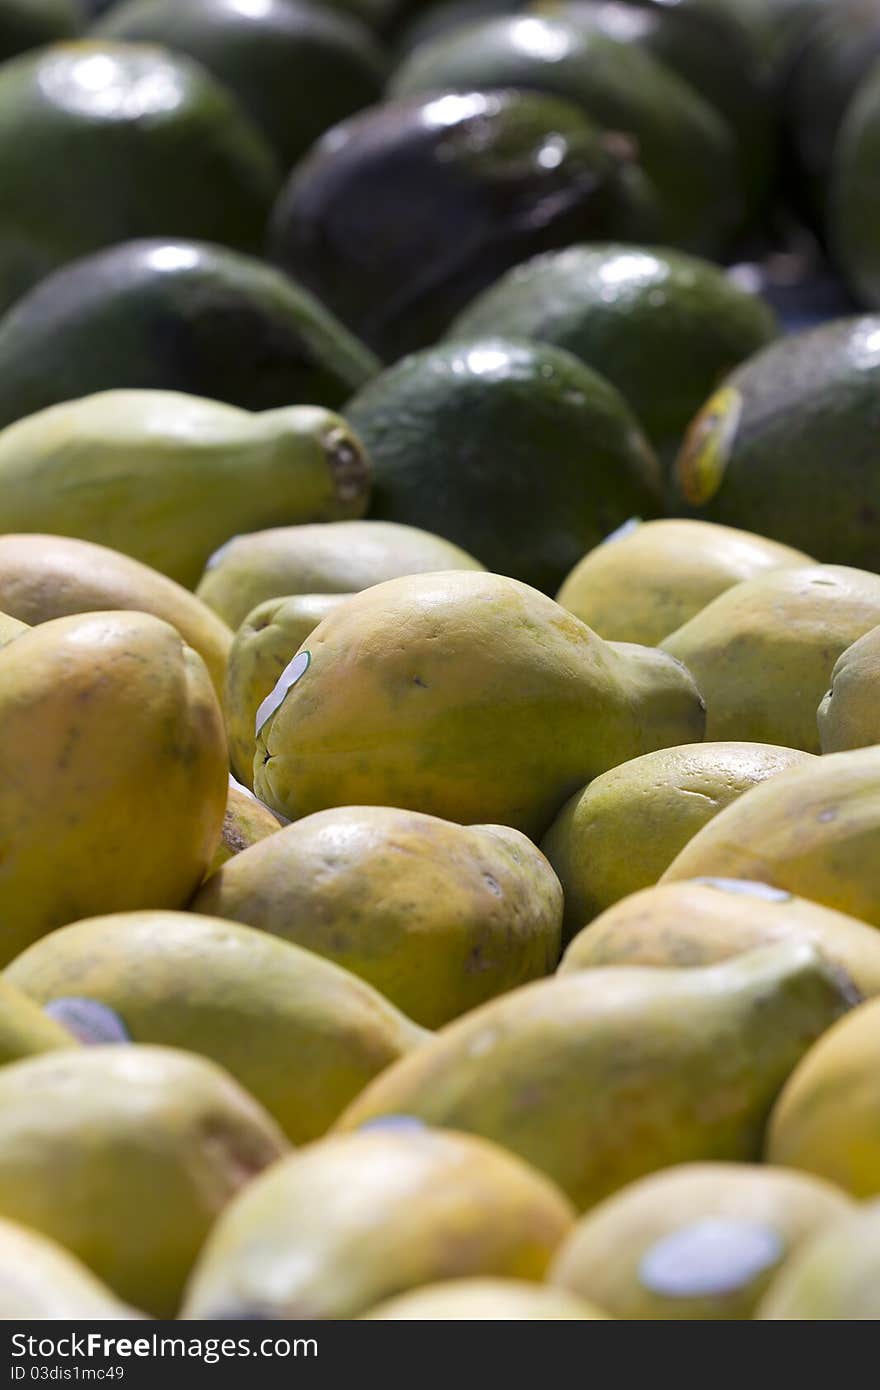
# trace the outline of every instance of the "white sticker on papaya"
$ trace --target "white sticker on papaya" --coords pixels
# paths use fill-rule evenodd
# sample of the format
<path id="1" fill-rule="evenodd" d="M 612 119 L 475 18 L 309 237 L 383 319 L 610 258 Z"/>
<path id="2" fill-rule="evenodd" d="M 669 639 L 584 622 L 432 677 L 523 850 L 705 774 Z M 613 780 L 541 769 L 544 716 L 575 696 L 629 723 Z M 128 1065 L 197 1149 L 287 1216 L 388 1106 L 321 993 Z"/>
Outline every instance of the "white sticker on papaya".
<path id="1" fill-rule="evenodd" d="M 311 663 L 310 651 L 300 651 L 285 668 L 272 691 L 260 705 L 257 711 L 255 725 L 255 737 L 259 735 L 263 727 L 282 705 L 289 692 L 307 671 Z"/>

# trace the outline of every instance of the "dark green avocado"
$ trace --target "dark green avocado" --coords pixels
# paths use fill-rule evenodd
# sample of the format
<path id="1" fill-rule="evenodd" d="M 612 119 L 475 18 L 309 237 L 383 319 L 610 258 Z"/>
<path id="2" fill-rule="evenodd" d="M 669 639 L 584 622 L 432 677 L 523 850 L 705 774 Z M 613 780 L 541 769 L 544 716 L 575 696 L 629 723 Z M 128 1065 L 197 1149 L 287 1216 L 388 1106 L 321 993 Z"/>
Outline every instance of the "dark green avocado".
<path id="1" fill-rule="evenodd" d="M 880 570 L 880 315 L 841 319 L 781 340 L 757 353 L 730 376 L 694 420 L 675 466 L 676 510 L 682 514 L 752 531 L 805 551 L 820 561 Z"/>
<path id="2" fill-rule="evenodd" d="M 271 248 L 274 258 L 315 293 L 377 353 L 388 360 L 436 340 L 460 308 L 510 266 L 543 249 L 582 239 L 652 236 L 657 214 L 629 148 L 605 139 L 578 109 L 542 93 L 498 92 L 422 96 L 385 103 L 329 131 L 293 173 L 278 202 L 272 221 Z"/>
<path id="3" fill-rule="evenodd" d="M 157 239 L 123 243 L 62 267 L 23 297 L 0 320 L 0 427 L 53 404 L 115 388 L 165 389 L 221 400 L 255 412 L 303 402 L 337 409 L 379 369 L 379 363 L 312 296 L 284 274 L 251 257 L 212 244 Z"/>
<path id="4" fill-rule="evenodd" d="M 217 241 L 249 252 L 262 249 L 266 220 L 280 178 L 271 148 L 232 96 L 199 65 L 155 46 L 87 42 L 62 43 L 15 59 L 0 67 L 0 165 L 3 195 L 0 204 L 0 310 L 58 266 L 106 245 L 139 236 L 184 236 Z"/>
<path id="5" fill-rule="evenodd" d="M 831 251 L 836 264 L 859 303 L 871 308 L 880 308 L 880 64 L 876 64 L 862 83 L 847 111 L 835 149 L 829 194 L 828 232 Z"/>
<path id="6" fill-rule="evenodd" d="M 116 40 L 156 42 L 197 60 L 234 92 L 274 147 L 285 168 L 291 167 L 323 132 L 357 110 L 380 100 L 387 75 L 387 61 L 373 33 L 357 19 L 309 0 L 264 0 L 254 9 L 236 0 L 123 0 L 94 31 L 97 35 Z"/>
<path id="7" fill-rule="evenodd" d="M 658 248 L 615 244 L 580 246 L 541 255 L 509 272 L 474 301 L 452 325 L 449 337 L 501 334 L 547 342 L 571 351 L 603 375 L 623 394 L 663 460 L 671 460 L 691 419 L 726 374 L 777 335 L 774 314 L 760 299 L 740 288 L 719 267 L 686 254 Z"/>
<path id="8" fill-rule="evenodd" d="M 553 594 L 581 556 L 630 517 L 657 515 L 661 499 L 660 465 L 623 398 L 608 382 L 564 349 L 499 336 L 441 344 L 403 359 L 373 380 L 349 404 L 344 413 L 368 451 L 374 470 L 372 517 L 426 528 L 479 556 L 489 570 L 515 577 Z"/>
<path id="9" fill-rule="evenodd" d="M 703 254 L 717 255 L 727 247 L 744 218 L 744 199 L 735 138 L 727 121 L 676 74 L 640 46 L 611 38 L 593 21 L 518 15 L 477 22 L 423 44 L 404 61 L 392 80 L 391 93 L 398 96 L 442 90 L 472 91 L 499 88 L 523 88 L 548 92 L 579 105 L 595 123 L 630 140 L 658 197 L 662 218 L 658 240 Z"/>
<path id="10" fill-rule="evenodd" d="M 39 46 L 75 36 L 82 25 L 82 16 L 73 0 L 0 0 L 0 62 Z"/>

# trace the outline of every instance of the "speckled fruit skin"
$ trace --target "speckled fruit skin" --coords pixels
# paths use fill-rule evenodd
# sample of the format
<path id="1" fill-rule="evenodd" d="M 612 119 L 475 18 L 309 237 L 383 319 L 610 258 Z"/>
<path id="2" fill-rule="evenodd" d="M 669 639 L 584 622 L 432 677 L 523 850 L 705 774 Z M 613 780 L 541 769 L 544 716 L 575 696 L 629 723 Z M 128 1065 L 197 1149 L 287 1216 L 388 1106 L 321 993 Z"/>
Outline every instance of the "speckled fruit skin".
<path id="1" fill-rule="evenodd" d="M 92 998 L 117 1012 L 135 1043 L 159 1044 L 201 1054 L 226 1069 L 269 1113 L 293 1143 L 306 1143 L 320 1136 L 375 1075 L 424 1040 L 425 1034 L 367 984 L 318 956 L 246 926 L 191 913 L 145 912 L 109 915 L 75 923 L 36 944 L 11 963 L 6 980 L 41 1005 L 68 996 Z"/>
<path id="2" fill-rule="evenodd" d="M 528 985 L 474 1010 L 377 1078 L 343 1114 L 338 1127 L 347 1131 L 383 1116 L 404 1114 L 495 1140 L 551 1177 L 582 1210 L 643 1175 L 681 1162 L 712 1159 L 757 1160 L 767 1115 L 781 1087 L 812 1041 L 860 999 L 852 984 L 806 944 L 769 947 L 704 970 L 611 969 L 589 970 Z"/>
<path id="3" fill-rule="evenodd" d="M 772 1281 L 817 1233 L 846 1218 L 854 1209 L 844 1192 L 821 1180 L 798 1172 L 747 1164 L 685 1164 L 634 1182 L 583 1217 L 557 1252 L 549 1276 L 554 1285 L 604 1307 L 612 1317 L 633 1320 L 741 1320 L 753 1317 L 759 1300 Z M 703 1224 L 715 1223 L 717 1244 L 701 1268 L 698 1239 Z M 766 1251 L 750 1270 L 742 1238 L 767 1242 Z M 677 1240 L 677 1250 L 670 1249 L 670 1260 L 651 1261 Z"/>
<path id="4" fill-rule="evenodd" d="M 554 1185 L 504 1149 L 469 1136 L 419 1128 L 397 1128 L 331 1137 L 278 1165 L 252 1186 L 215 1227 L 192 1274 L 182 1312 L 185 1318 L 236 1317 L 334 1319 L 358 1317 L 383 1299 L 441 1278 L 498 1276 L 540 1281 L 554 1250 L 572 1225 L 573 1209 Z"/>
<path id="5" fill-rule="evenodd" d="M 209 877 L 230 859 L 280 829 L 280 821 L 243 786 L 235 786 L 231 777 L 220 842 L 205 876 Z"/>
<path id="6" fill-rule="evenodd" d="M 58 1051 L 0 1068 L 0 1102 L 5 1120 L 0 1145 L 0 1214 L 56 1241 L 84 1262 L 120 1299 L 158 1318 L 174 1316 L 186 1276 L 217 1215 L 238 1190 L 288 1149 L 282 1134 L 266 1113 L 226 1072 L 204 1059 L 175 1049 L 122 1044 Z"/>
<path id="7" fill-rule="evenodd" d="M 464 823 L 508 825 L 535 837 L 543 833 L 564 801 L 592 777 L 645 751 L 701 739 L 705 713 L 700 694 L 686 669 L 656 649 L 606 643 L 544 595 L 512 579 L 471 571 L 450 571 L 393 580 L 353 596 L 320 624 L 307 640 L 312 662 L 259 733 L 254 764 L 256 793 L 268 806 L 293 820 L 336 805 L 392 805 Z"/>
<path id="8" fill-rule="evenodd" d="M 228 768 L 222 715 L 203 662 L 170 625 L 148 614 L 110 611 L 57 619 L 30 630 L 0 649 L 0 754 L 6 773 L 0 796 L 0 837 L 5 848 L 0 869 L 0 890 L 6 905 L 0 953 L 4 963 L 47 931 L 86 915 L 142 907 L 182 907 L 199 883 L 218 843 L 227 794 Z"/>
<path id="9" fill-rule="evenodd" d="M 880 748 L 873 747 L 851 752 L 828 755 L 791 770 L 746 793 L 699 832 L 663 875 L 663 883 L 708 875 L 762 881 L 880 927 L 880 890 L 875 869 L 880 846 Z"/>
<path id="10" fill-rule="evenodd" d="M 4 172 L 4 195 L 0 221 L 0 307 L 4 308 L 56 267 L 108 244 L 140 236 L 168 235 L 200 238 L 259 253 L 279 174 L 272 151 L 231 94 L 196 63 L 155 46 L 104 43 L 85 40 L 38 49 L 3 66 L 0 76 L 0 158 Z"/>
<path id="11" fill-rule="evenodd" d="M 242 855 L 205 883 L 191 905 L 194 911 L 247 923 L 337 962 L 368 981 L 416 1022 L 434 1029 L 494 996 L 552 971 L 559 957 L 563 891 L 545 858 L 523 834 L 503 826 L 461 826 L 435 817 L 384 807 L 345 807 L 304 818 Z"/>
<path id="12" fill-rule="evenodd" d="M 185 239 L 156 238 L 124 242 L 61 266 L 16 302 L 0 320 L 0 422 L 3 426 L 52 405 L 110 389 L 129 388 L 179 391 L 258 411 L 305 403 L 336 410 L 379 369 L 379 361 L 294 280 L 259 260 L 224 247 Z"/>
<path id="13" fill-rule="evenodd" d="M 606 908 L 630 894 L 653 885 L 692 837 L 727 805 L 755 785 L 805 760 L 808 755 L 791 749 L 764 744 L 739 742 L 709 742 L 659 750 L 625 763 L 602 774 L 565 804 L 540 844 L 561 882 L 565 893 L 564 935 L 569 939 Z M 631 851 L 621 855 L 621 844 L 628 844 Z"/>
<path id="14" fill-rule="evenodd" d="M 500 336 L 453 341 L 412 355 L 383 372 L 354 397 L 344 412 L 369 454 L 375 472 L 371 514 L 382 519 L 431 528 L 477 556 L 491 569 L 553 593 L 582 554 L 633 515 L 652 516 L 662 509 L 662 475 L 658 461 L 630 409 L 614 387 L 569 352 L 548 345 Z"/>
<path id="15" fill-rule="evenodd" d="M 784 745 L 813 753 L 821 752 L 815 711 L 829 685 L 836 660 L 849 645 L 880 622 L 880 576 L 848 567 L 810 565 L 768 571 L 727 590 L 677 631 L 665 638 L 660 646 L 691 668 L 707 703 L 707 737 L 711 739 L 744 739 Z"/>
<path id="16" fill-rule="evenodd" d="M 473 301 L 451 326 L 448 336 L 465 338 L 501 334 L 534 339 L 567 349 L 604 376 L 621 392 L 663 460 L 671 460 L 692 417 L 717 385 L 718 380 L 777 335 L 774 314 L 761 300 L 739 288 L 721 269 L 701 259 L 671 250 L 617 244 L 575 247 L 539 256 L 509 271 Z"/>
<path id="17" fill-rule="evenodd" d="M 655 645 L 692 618 L 724 591 L 769 569 L 800 566 L 809 563 L 808 556 L 757 535 L 711 523 L 685 519 L 660 519 L 643 523 L 634 518 L 592 550 L 569 573 L 556 596 L 558 602 L 607 639 Z"/>
<path id="18" fill-rule="evenodd" d="M 832 672 L 830 687 L 819 706 L 817 720 L 822 753 L 847 751 L 880 743 L 880 712 L 877 699 L 880 688 L 880 627 L 873 629 L 860 638 L 839 657 Z"/>
<path id="19" fill-rule="evenodd" d="M 760 882 L 709 877 L 665 883 L 635 893 L 608 909 L 571 941 L 559 967 L 560 974 L 603 966 L 649 966 L 661 968 L 697 968 L 714 964 L 768 945 L 787 942 L 812 944 L 828 962 L 843 969 L 865 998 L 880 994 L 880 933 L 863 921 Z"/>

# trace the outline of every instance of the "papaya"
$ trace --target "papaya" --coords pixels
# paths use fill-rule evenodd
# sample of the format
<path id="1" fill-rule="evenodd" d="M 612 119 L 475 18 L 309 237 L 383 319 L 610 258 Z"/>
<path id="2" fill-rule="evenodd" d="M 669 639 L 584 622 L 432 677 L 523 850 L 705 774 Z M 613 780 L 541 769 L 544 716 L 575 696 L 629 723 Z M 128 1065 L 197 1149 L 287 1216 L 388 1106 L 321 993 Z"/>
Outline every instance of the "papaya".
<path id="1" fill-rule="evenodd" d="M 832 1181 L 860 1200 L 880 1195 L 880 1089 L 875 1062 L 880 1036 L 880 1002 L 872 999 L 853 1012 L 851 1019 L 842 1020 L 812 1047 L 793 1072 L 775 1104 L 768 1129 L 765 1153 L 767 1161 L 800 1169 Z"/>
<path id="2" fill-rule="evenodd" d="M 781 1271 L 761 1303 L 757 1315 L 760 1320 L 834 1320 L 841 1321 L 880 1319 L 880 1200 L 860 1205 L 852 1216 L 817 1234 Z"/>
<path id="3" fill-rule="evenodd" d="M 43 934 L 83 916 L 137 908 L 183 906 L 201 880 L 219 841 L 227 793 L 228 765 L 221 712 L 204 663 L 169 625 L 147 613 L 109 612 L 58 618 L 31 629 L 0 650 L 0 759 L 5 770 L 0 799 L 0 893 L 6 906 L 0 936 L 0 961 L 4 964 Z"/>
<path id="4" fill-rule="evenodd" d="M 249 924 L 330 959 L 364 979 L 417 1023 L 434 1029 L 492 997 L 552 971 L 558 961 L 563 891 L 545 858 L 525 836 L 504 826 L 463 826 L 418 813 L 375 806 L 332 809 L 304 818 L 241 854 L 206 881 L 190 905 L 193 911 Z"/>
<path id="5" fill-rule="evenodd" d="M 215 1218 L 237 1191 L 288 1149 L 282 1134 L 262 1108 L 219 1068 L 204 1059 L 172 1049 L 123 1044 L 55 1052 L 17 1062 L 0 1069 L 0 1103 L 4 1118 L 0 1147 L 0 1214 L 56 1242 L 84 1263 L 121 1301 L 165 1319 L 175 1313 L 186 1277 Z"/>
<path id="6" fill-rule="evenodd" d="M 41 534 L 4 534 L 0 536 L 0 609 L 32 626 L 57 618 L 95 611 L 130 609 L 153 614 L 174 626 L 186 643 L 203 657 L 218 696 L 222 697 L 232 634 L 222 620 L 184 588 L 153 569 L 115 550 L 69 537 Z"/>
<path id="7" fill-rule="evenodd" d="M 600 913 L 628 895 L 655 884 L 679 852 L 707 822 L 748 789 L 805 760 L 808 755 L 766 744 L 734 743 L 701 743 L 659 750 L 627 762 L 600 775 L 565 804 L 540 844 L 561 882 L 565 893 L 564 937 L 569 939 Z M 628 845 L 628 853 L 621 854 L 621 845 Z"/>
<path id="8" fill-rule="evenodd" d="M 209 559 L 196 593 L 237 632 L 254 608 L 265 601 L 297 595 L 351 594 L 382 582 L 412 574 L 454 569 L 483 570 L 483 565 L 477 559 L 442 538 L 424 530 L 391 522 L 360 520 L 277 527 L 234 537 Z"/>
<path id="9" fill-rule="evenodd" d="M 329 1137 L 277 1164 L 234 1203 L 215 1226 L 191 1275 L 182 1312 L 184 1318 L 352 1319 L 376 1306 L 382 1300 L 442 1278 L 494 1276 L 540 1281 L 553 1251 L 572 1224 L 572 1208 L 554 1185 L 502 1148 L 473 1137 L 412 1126 Z"/>
<path id="10" fill-rule="evenodd" d="M 821 749 L 823 753 L 843 752 L 880 743 L 880 717 L 877 713 L 877 696 L 880 689 L 880 625 L 863 635 L 840 655 L 832 671 L 830 687 L 819 706 L 817 717 Z"/>
<path id="11" fill-rule="evenodd" d="M 817 1233 L 845 1218 L 855 1209 L 844 1193 L 827 1182 L 793 1171 L 747 1164 L 683 1164 L 632 1183 L 583 1216 L 556 1253 L 549 1277 L 553 1285 L 605 1308 L 612 1317 L 631 1320 L 750 1320 L 768 1287 Z"/>
<path id="12" fill-rule="evenodd" d="M 494 572 L 510 575 L 552 594 L 581 555 L 633 514 L 656 515 L 662 504 L 662 473 L 658 460 L 623 397 L 606 380 L 566 350 L 527 340 L 498 336 L 449 341 L 408 356 L 379 375 L 351 400 L 344 413 L 372 460 L 375 482 L 371 511 L 377 518 L 430 528 L 481 558 Z"/>
<path id="13" fill-rule="evenodd" d="M 244 7 L 236 0 L 123 0 L 92 31 L 105 40 L 155 43 L 200 63 L 239 100 L 274 149 L 283 168 L 291 168 L 323 132 L 361 108 L 381 101 L 389 63 L 375 35 L 356 17 L 311 0 L 262 0 L 257 10 Z"/>
<path id="14" fill-rule="evenodd" d="M 642 522 L 634 517 L 584 556 L 565 579 L 556 596 L 558 602 L 607 639 L 655 645 L 689 621 L 718 596 L 735 585 L 774 569 L 809 565 L 809 556 L 755 534 L 692 519 L 664 519 Z"/>
<path id="15" fill-rule="evenodd" d="M 108 245 L 136 237 L 167 236 L 195 237 L 259 254 L 264 230 L 281 175 L 272 149 L 233 96 L 200 65 L 159 46 L 84 40 L 55 44 L 11 60 L 0 70 L 0 160 L 4 173 L 4 195 L 0 221 L 0 308 L 6 307 L 58 266 Z"/>
<path id="16" fill-rule="evenodd" d="M 59 403 L 113 389 L 128 388 L 178 391 L 257 411 L 304 403 L 337 410 L 381 365 L 315 298 L 284 273 L 251 256 L 220 246 L 184 239 L 156 238 L 127 241 L 79 258 L 48 275 L 13 304 L 0 320 L 0 427 Z"/>
<path id="17" fill-rule="evenodd" d="M 240 786 L 230 775 L 226 806 L 220 841 L 205 877 L 209 877 L 231 858 L 279 829 L 280 821 L 244 787 Z"/>
<path id="18" fill-rule="evenodd" d="M 239 528 L 256 529 L 277 522 L 331 520 L 361 514 L 366 506 L 371 471 L 359 443 L 339 416 L 320 408 L 299 406 L 254 414 L 177 392 L 110 391 L 50 408 L 0 430 L 0 531 L 49 532 L 107 545 L 147 564 L 187 587 L 195 586 L 210 555 Z"/>
<path id="19" fill-rule="evenodd" d="M 880 575 L 844 567 L 812 566 L 771 570 L 728 589 L 687 623 L 662 641 L 661 647 L 688 665 L 707 703 L 706 737 L 713 740 L 740 739 L 785 745 L 812 753 L 821 752 L 815 711 L 829 685 L 836 660 L 854 641 L 880 622 Z"/>
<path id="20" fill-rule="evenodd" d="M 459 91 L 514 87 L 549 92 L 578 106 L 604 130 L 624 133 L 634 145 L 659 209 L 657 243 L 713 256 L 722 253 L 743 221 L 745 203 L 735 139 L 728 121 L 672 70 L 643 47 L 612 37 L 583 13 L 579 18 L 507 15 L 485 20 L 423 44 L 398 67 L 389 89 L 394 97 L 410 97 L 420 92 Z"/>
<path id="21" fill-rule="evenodd" d="M 808 943 L 833 965 L 841 967 L 865 998 L 880 994 L 880 933 L 866 923 L 764 883 L 738 879 L 703 878 L 663 884 L 631 895 L 604 912 L 570 942 L 559 968 L 560 973 L 605 966 L 704 967 L 774 943 Z"/>
<path id="22" fill-rule="evenodd" d="M 501 1321 L 544 1320 L 600 1320 L 606 1317 L 603 1312 L 562 1290 L 513 1279 L 471 1278 L 445 1281 L 418 1288 L 382 1303 L 363 1316 L 370 1320 L 453 1320 L 460 1321 L 483 1320 Z"/>
<path id="23" fill-rule="evenodd" d="M 270 223 L 269 246 L 273 260 L 314 293 L 340 320 L 387 363 L 436 341 L 464 306 L 507 268 L 541 251 L 586 238 L 653 239 L 661 233 L 654 192 L 647 182 L 631 141 L 609 138 L 578 106 L 545 92 L 524 90 L 524 83 L 478 81 L 453 94 L 445 82 L 412 96 L 388 99 L 331 128 L 292 170 L 276 202 Z"/>
<path id="24" fill-rule="evenodd" d="M 347 598 L 342 594 L 304 594 L 266 600 L 256 606 L 244 621 L 233 639 L 227 670 L 224 701 L 232 770 L 244 786 L 252 787 L 258 711 L 301 646 L 322 620 Z"/>
<path id="25" fill-rule="evenodd" d="M 373 1076 L 422 1040 L 424 1034 L 375 991 L 334 965 L 266 933 L 233 923 L 185 913 L 146 912 L 99 917 L 74 923 L 31 947 L 9 966 L 8 984 L 43 1006 L 62 996 L 95 1000 L 116 1012 L 133 1041 L 175 1047 L 206 1056 L 225 1069 L 262 1105 L 295 1144 L 320 1136 Z"/>
<path id="26" fill-rule="evenodd" d="M 76 1041 L 70 1032 L 48 1015 L 22 991 L 4 981 L 0 981 L 0 1066 L 40 1053 L 76 1046 Z"/>
<path id="27" fill-rule="evenodd" d="M 0 647 L 4 646 L 29 629 L 29 625 L 10 615 L 0 612 Z"/>
<path id="28" fill-rule="evenodd" d="M 412 1055 L 392 1065 L 363 1091 L 339 1120 L 339 1128 L 347 1131 L 383 1116 L 402 1114 L 479 1135 L 505 1146 L 554 1180 L 582 1211 L 637 1178 L 676 1163 L 703 1160 L 755 1161 L 759 1156 L 766 1119 L 780 1089 L 809 1045 L 861 998 L 850 981 L 806 944 L 770 946 L 703 970 L 661 970 L 635 967 L 588 970 L 523 986 L 453 1022 Z"/>
<path id="29" fill-rule="evenodd" d="M 700 739 L 705 708 L 690 675 L 677 661 L 651 648 L 609 645 L 539 592 L 510 578 L 464 570 L 394 579 L 353 596 L 319 624 L 298 657 L 299 679 L 283 678 L 276 696 L 282 700 L 258 733 L 253 788 L 266 805 L 293 820 L 317 811 L 345 805 L 393 805 L 459 822 L 510 826 L 534 837 L 543 833 L 565 800 L 595 775 L 651 749 Z"/>
<path id="30" fill-rule="evenodd" d="M 142 1316 L 124 1304 L 77 1259 L 55 1242 L 14 1222 L 0 1219 L 0 1319 L 17 1321 L 52 1320 L 98 1321 L 135 1319 Z"/>
<path id="31" fill-rule="evenodd" d="M 880 888 L 874 868 L 880 849 L 880 747 L 829 755 L 796 767 L 749 791 L 710 822 L 688 843 L 661 878 L 664 883 L 705 876 L 760 881 L 880 927 Z"/>
<path id="32" fill-rule="evenodd" d="M 662 460 L 672 462 L 687 425 L 722 377 L 777 335 L 774 314 L 762 300 L 738 287 L 721 269 L 697 257 L 666 249 L 613 243 L 575 246 L 537 256 L 507 272 L 466 307 L 448 330 L 451 337 L 471 338 L 499 334 L 538 340 L 571 351 L 615 386 L 630 406 Z"/>

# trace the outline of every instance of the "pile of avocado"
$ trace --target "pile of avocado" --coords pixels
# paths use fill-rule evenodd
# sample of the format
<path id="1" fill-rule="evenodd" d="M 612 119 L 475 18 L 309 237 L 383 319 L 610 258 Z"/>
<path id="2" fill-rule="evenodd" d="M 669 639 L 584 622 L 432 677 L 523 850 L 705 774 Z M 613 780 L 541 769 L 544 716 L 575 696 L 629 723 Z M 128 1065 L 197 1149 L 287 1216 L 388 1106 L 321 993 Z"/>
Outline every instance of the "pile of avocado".
<path id="1" fill-rule="evenodd" d="M 880 1320 L 880 0 L 0 0 L 0 898 L 0 1320 Z"/>

